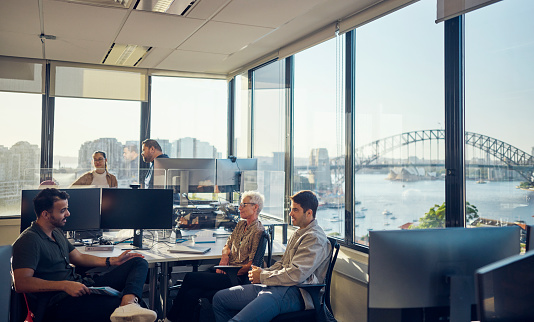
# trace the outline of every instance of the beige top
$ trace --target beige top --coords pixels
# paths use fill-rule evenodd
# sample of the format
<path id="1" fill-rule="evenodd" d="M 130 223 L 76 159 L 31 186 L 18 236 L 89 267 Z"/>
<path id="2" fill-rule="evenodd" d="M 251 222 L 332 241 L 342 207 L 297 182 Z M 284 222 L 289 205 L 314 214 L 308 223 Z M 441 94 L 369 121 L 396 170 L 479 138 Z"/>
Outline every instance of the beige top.
<path id="1" fill-rule="evenodd" d="M 257 219 L 247 226 L 247 220 L 240 220 L 226 243 L 231 252 L 229 255 L 229 265 L 244 265 L 253 260 L 257 250 L 261 236 L 264 230 L 264 228 L 260 221 Z"/>

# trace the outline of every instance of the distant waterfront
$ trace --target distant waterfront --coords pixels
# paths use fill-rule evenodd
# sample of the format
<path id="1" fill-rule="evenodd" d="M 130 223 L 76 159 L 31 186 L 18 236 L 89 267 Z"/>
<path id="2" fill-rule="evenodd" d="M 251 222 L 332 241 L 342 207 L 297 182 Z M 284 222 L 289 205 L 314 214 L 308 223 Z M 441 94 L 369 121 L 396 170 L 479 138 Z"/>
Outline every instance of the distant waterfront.
<path id="1" fill-rule="evenodd" d="M 443 180 L 428 180 L 408 182 L 393 181 L 385 180 L 386 176 L 382 174 L 362 174 L 356 176 L 355 182 L 356 188 L 356 199 L 362 203 L 356 206 L 359 215 L 364 214 L 366 218 L 355 218 L 357 236 L 367 235 L 368 230 L 398 229 L 402 225 L 419 219 L 436 204 L 441 205 L 445 199 L 445 184 Z M 467 201 L 478 208 L 480 217 L 512 222 L 521 220 L 529 224 L 534 224 L 534 191 L 527 191 L 515 188 L 519 185 L 519 181 L 500 182 L 490 181 L 485 184 L 478 184 L 474 181 L 466 181 Z M 318 221 L 328 234 L 336 232 L 344 235 L 344 208 L 320 208 L 317 215 Z M 392 215 L 383 215 L 384 210 L 390 211 Z M 367 211 L 361 211 L 362 207 L 366 207 Z"/>

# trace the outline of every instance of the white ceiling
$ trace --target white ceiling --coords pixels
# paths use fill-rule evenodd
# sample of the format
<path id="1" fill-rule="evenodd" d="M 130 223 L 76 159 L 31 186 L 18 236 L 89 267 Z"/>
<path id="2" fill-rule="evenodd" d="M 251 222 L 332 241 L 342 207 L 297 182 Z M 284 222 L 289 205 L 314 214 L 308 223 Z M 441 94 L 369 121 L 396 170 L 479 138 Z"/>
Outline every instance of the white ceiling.
<path id="1" fill-rule="evenodd" d="M 82 4 L 65 0 L 0 0 L 0 55 L 97 64 L 101 64 L 113 43 L 153 47 L 137 67 L 187 72 L 227 75 L 245 65 L 276 52 L 280 49 L 337 21 L 342 20 L 382 0 L 197 0 L 191 9 L 183 16 L 137 10 L 133 9 L 137 1 L 133 0 L 128 8 L 121 8 Z M 57 36 L 54 40 L 48 39 L 41 41 L 40 34 Z"/>

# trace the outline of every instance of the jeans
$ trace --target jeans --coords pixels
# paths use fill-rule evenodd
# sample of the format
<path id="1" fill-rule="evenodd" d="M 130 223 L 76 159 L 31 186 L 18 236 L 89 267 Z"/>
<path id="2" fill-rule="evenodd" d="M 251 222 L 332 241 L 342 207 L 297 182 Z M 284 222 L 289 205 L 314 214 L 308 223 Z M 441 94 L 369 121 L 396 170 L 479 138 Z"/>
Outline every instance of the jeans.
<path id="1" fill-rule="evenodd" d="M 299 288 L 295 286 L 268 286 L 260 284 L 248 284 L 250 285 L 237 286 L 217 292 L 213 299 L 213 307 L 217 322 L 236 321 L 270 321 L 279 314 L 284 313 L 298 311 L 304 309 L 303 300 Z"/>
<path id="2" fill-rule="evenodd" d="M 104 295 L 85 295 L 78 297 L 73 297 L 69 296 L 48 308 L 46 314 L 46 320 L 51 321 L 105 321 L 109 322 L 110 316 L 113 312 L 121 303 L 121 297 L 117 297 Z M 109 286 L 122 292 L 123 295 L 129 294 L 133 294 L 140 299 L 142 299 L 143 286 L 147 277 L 148 269 L 148 263 L 142 258 L 138 257 L 134 257 L 121 265 L 102 275 L 94 278 L 95 286 Z"/>

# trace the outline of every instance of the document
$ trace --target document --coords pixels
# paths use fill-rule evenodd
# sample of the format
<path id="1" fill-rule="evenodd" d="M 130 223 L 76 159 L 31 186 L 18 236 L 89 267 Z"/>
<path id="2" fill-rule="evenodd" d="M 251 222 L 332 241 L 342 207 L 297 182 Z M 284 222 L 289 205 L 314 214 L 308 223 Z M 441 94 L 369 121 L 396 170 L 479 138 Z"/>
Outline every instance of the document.
<path id="1" fill-rule="evenodd" d="M 172 253 L 177 253 L 198 254 L 203 254 L 207 252 L 212 249 L 209 247 L 204 247 L 190 246 L 180 245 L 176 245 L 169 248 L 168 251 Z"/>
<path id="2" fill-rule="evenodd" d="M 122 293 L 115 289 L 111 287 L 106 286 L 103 286 L 99 287 L 87 287 L 91 290 L 91 294 L 102 295 L 106 295 L 119 297 L 123 294 Z"/>

